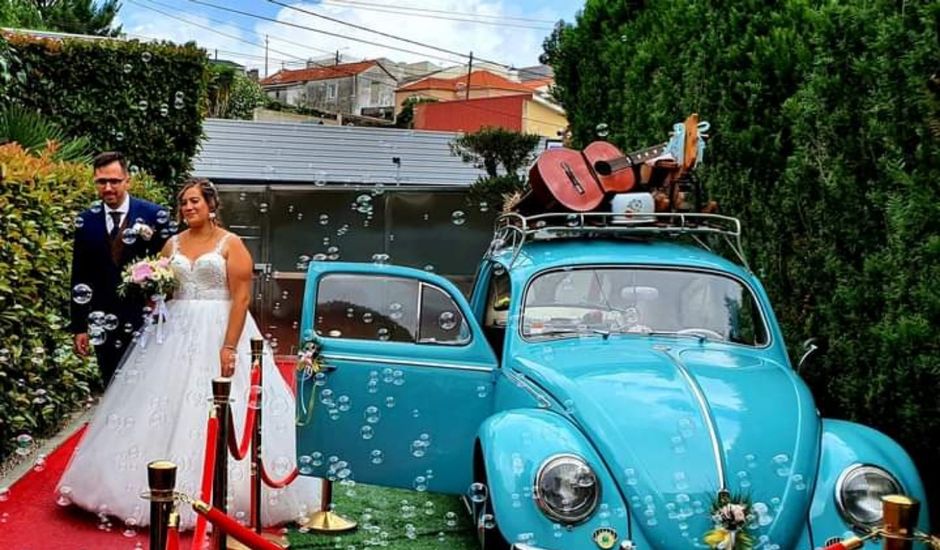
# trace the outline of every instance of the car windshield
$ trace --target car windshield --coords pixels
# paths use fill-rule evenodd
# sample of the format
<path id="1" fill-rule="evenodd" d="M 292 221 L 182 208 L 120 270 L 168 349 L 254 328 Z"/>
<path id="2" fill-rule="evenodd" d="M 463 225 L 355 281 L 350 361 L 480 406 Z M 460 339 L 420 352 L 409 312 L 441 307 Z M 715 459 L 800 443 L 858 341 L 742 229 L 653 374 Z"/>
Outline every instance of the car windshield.
<path id="1" fill-rule="evenodd" d="M 536 277 L 526 292 L 523 314 L 523 336 L 533 338 L 546 338 L 618 333 L 628 333 L 688 337 L 757 346 L 767 344 L 767 333 L 759 309 L 749 289 L 736 279 L 707 272 L 654 269 L 604 267 L 557 270 L 544 273 Z"/>

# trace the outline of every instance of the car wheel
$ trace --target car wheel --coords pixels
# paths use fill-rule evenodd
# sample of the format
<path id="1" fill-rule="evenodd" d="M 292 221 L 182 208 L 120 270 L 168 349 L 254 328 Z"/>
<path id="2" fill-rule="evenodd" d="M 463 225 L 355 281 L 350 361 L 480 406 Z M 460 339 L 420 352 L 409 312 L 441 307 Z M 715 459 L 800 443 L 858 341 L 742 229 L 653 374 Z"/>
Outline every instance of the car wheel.
<path id="1" fill-rule="evenodd" d="M 496 521 L 493 509 L 492 498 L 488 495 L 484 502 L 476 504 L 470 503 L 473 510 L 473 519 L 482 550 L 510 550 L 510 546 L 502 534 Z M 477 481 L 488 487 L 485 469 L 481 463 L 477 469 Z M 487 523 L 491 522 L 492 526 L 488 528 L 484 525 L 484 517 L 488 515 L 490 519 Z"/>

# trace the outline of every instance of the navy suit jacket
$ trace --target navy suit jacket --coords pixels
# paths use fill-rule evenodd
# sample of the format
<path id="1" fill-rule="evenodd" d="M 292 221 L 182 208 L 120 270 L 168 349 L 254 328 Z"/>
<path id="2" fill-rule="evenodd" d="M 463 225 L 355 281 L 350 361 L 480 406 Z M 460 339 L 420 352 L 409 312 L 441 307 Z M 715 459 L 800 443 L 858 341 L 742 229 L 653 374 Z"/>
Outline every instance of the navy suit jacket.
<path id="1" fill-rule="evenodd" d="M 74 334 L 87 332 L 87 315 L 94 310 L 117 315 L 121 324 L 130 323 L 136 330 L 142 323 L 142 311 L 147 298 L 139 293 L 128 293 L 127 297 L 118 296 L 117 290 L 125 266 L 137 259 L 159 253 L 166 241 L 166 221 L 162 224 L 158 223 L 158 213 L 165 208 L 147 201 L 130 197 L 128 212 L 121 227 L 130 228 L 138 221 L 142 221 L 155 231 L 149 242 L 139 236 L 133 244 L 123 244 L 118 263 L 114 262 L 105 218 L 106 214 L 103 206 L 99 206 L 96 213 L 93 209 L 86 210 L 79 215 L 83 223 L 75 232 L 73 251 L 71 282 L 72 288 L 80 284 L 85 284 L 92 289 L 91 301 L 83 305 L 71 300 L 71 319 L 69 329 Z"/>

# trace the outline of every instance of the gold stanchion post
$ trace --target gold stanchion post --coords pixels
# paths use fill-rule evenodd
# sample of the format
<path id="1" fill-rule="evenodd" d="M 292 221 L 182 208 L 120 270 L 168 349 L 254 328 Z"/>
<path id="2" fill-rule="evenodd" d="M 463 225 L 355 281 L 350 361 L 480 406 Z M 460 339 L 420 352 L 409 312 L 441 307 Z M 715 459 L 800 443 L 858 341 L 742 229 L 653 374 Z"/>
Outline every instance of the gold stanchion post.
<path id="1" fill-rule="evenodd" d="M 148 463 L 148 481 L 150 492 L 150 548 L 159 549 L 165 548 L 168 534 L 169 516 L 173 508 L 177 466 L 173 462 L 161 460 Z"/>
<path id="2" fill-rule="evenodd" d="M 332 533 L 343 532 L 356 529 L 357 523 L 343 517 L 331 510 L 332 504 L 332 481 L 323 478 L 322 492 L 321 494 L 322 510 L 314 513 L 309 518 L 302 526 L 314 532 Z"/>
<path id="3" fill-rule="evenodd" d="M 227 445 L 230 410 L 229 400 L 231 389 L 231 382 L 229 378 L 219 377 L 212 380 L 213 398 L 213 406 L 219 422 L 218 436 L 216 441 L 215 468 L 213 478 L 212 505 L 223 513 L 227 511 L 226 498 L 228 490 L 228 473 L 227 469 L 228 459 L 228 449 Z M 211 547 L 215 549 L 223 549 L 227 547 L 225 534 L 220 530 L 213 530 Z"/>
<path id="4" fill-rule="evenodd" d="M 251 513 L 251 523 L 256 533 L 284 548 L 289 548 L 288 538 L 275 534 L 262 532 L 262 485 L 263 481 L 261 473 L 262 466 L 262 439 L 263 387 L 264 380 L 263 365 L 264 339 L 258 338 L 252 338 L 250 343 L 251 349 L 251 361 L 252 369 L 258 368 L 258 387 L 250 390 L 250 395 L 257 399 L 257 408 L 254 419 L 255 423 L 252 429 L 252 435 L 250 451 Z"/>
<path id="5" fill-rule="evenodd" d="M 916 499 L 901 495 L 889 495 L 882 498 L 884 517 L 883 535 L 884 541 L 883 550 L 911 550 L 913 546 L 913 540 L 921 504 Z"/>

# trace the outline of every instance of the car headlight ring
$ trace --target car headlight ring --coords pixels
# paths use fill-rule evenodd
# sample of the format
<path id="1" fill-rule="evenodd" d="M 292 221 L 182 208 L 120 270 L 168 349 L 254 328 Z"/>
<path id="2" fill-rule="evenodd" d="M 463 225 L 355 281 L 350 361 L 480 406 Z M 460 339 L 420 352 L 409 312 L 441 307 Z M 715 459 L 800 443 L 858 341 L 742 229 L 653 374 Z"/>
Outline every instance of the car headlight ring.
<path id="1" fill-rule="evenodd" d="M 596 474 L 582 458 L 571 454 L 561 454 L 550 457 L 542 463 L 536 476 L 534 488 L 534 497 L 538 506 L 545 515 L 554 520 L 567 524 L 576 524 L 588 518 L 596 509 L 600 496 L 600 488 Z"/>
<path id="2" fill-rule="evenodd" d="M 895 477 L 885 470 L 877 466 L 864 464 L 855 464 L 843 470 L 836 483 L 835 490 L 835 495 L 837 506 L 841 515 L 851 524 L 867 527 L 871 527 L 880 523 L 883 518 L 883 507 L 881 498 L 886 495 L 903 493 L 902 487 Z"/>

